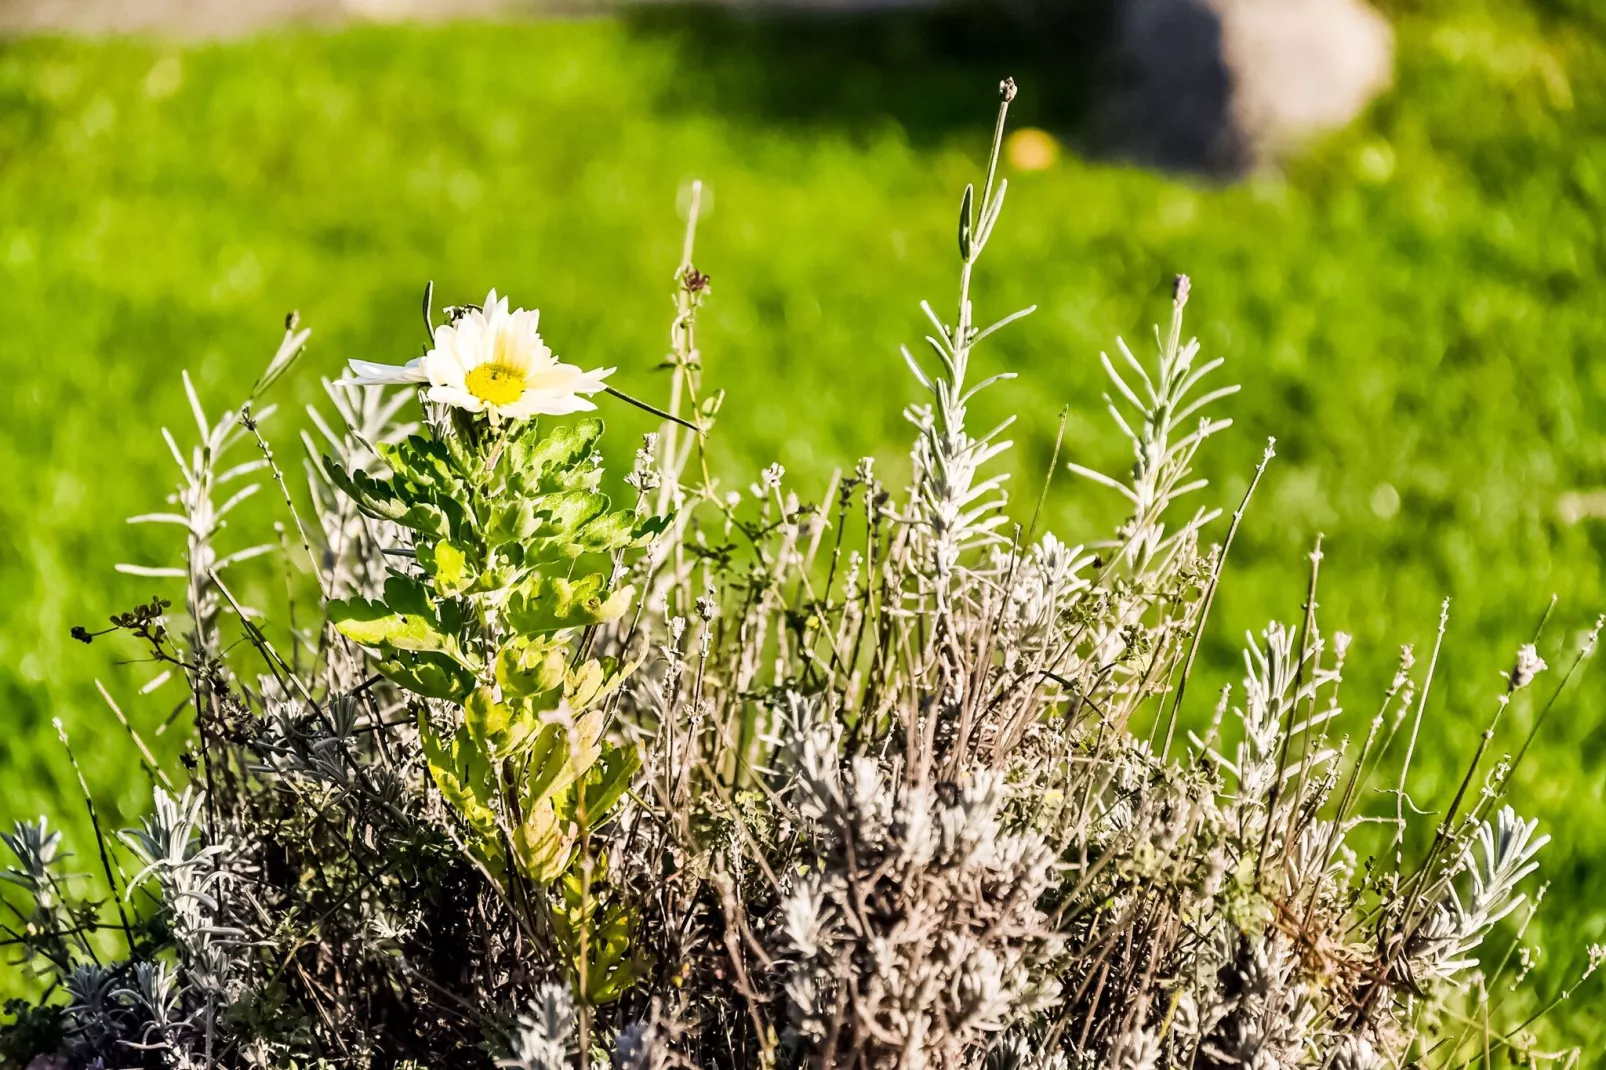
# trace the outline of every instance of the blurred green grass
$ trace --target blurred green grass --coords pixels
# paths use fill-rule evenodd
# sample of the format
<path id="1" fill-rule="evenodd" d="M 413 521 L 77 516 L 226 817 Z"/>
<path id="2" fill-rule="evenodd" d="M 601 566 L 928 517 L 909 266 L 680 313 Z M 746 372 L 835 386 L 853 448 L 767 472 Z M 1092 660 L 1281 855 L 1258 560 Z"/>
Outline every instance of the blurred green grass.
<path id="1" fill-rule="evenodd" d="M 642 397 L 660 397 L 680 192 L 696 176 L 712 189 L 697 261 L 715 280 L 700 339 L 711 383 L 729 392 L 717 443 L 722 473 L 741 484 L 778 459 L 803 491 L 868 451 L 896 469 L 912 390 L 895 350 L 924 333 L 918 300 L 951 303 L 956 195 L 980 163 L 1000 74 L 1021 80 L 1020 120 L 1076 133 L 1086 78 L 1046 44 L 881 17 L 832 28 L 661 11 L 629 20 L 292 32 L 224 45 L 24 40 L 0 49 L 0 466 L 0 760 L 5 820 L 47 810 L 79 829 L 82 802 L 49 721 L 62 717 L 109 821 L 131 821 L 149 799 L 131 748 L 92 689 L 100 677 L 148 735 L 177 699 L 134 694 L 151 670 L 124 662 L 133 649 L 73 643 L 67 632 L 149 596 L 157 584 L 114 573 L 113 563 L 172 561 L 172 529 L 124 526 L 122 517 L 154 508 L 176 480 L 157 426 L 190 438 L 180 368 L 216 409 L 239 399 L 270 353 L 290 307 L 315 331 L 308 362 L 280 389 L 279 452 L 292 457 L 297 412 L 347 357 L 396 361 L 416 352 L 423 281 L 445 302 L 477 300 L 491 285 L 542 311 L 547 340 L 577 363 L 620 365 L 619 384 Z M 1176 271 L 1194 275 L 1191 328 L 1245 386 L 1206 465 L 1221 503 L 1235 503 L 1269 434 L 1279 454 L 1238 541 L 1209 639 L 1205 682 L 1237 681 L 1236 648 L 1245 630 L 1298 617 L 1310 544 L 1325 532 L 1321 606 L 1327 628 L 1351 631 L 1350 729 L 1364 725 L 1405 641 L 1429 649 L 1442 596 L 1454 601 L 1413 790 L 1425 805 L 1444 805 L 1491 710 L 1505 670 L 1554 591 L 1562 600 L 1540 648 L 1558 670 L 1606 600 L 1601 519 L 1568 520 L 1563 496 L 1606 486 L 1606 242 L 1606 20 L 1588 0 L 1395 4 L 1399 84 L 1350 130 L 1324 140 L 1277 176 L 1225 187 L 1067 155 L 1051 170 L 1018 176 L 976 289 L 983 318 L 1037 302 L 1040 311 L 980 354 L 981 368 L 1023 373 L 977 403 L 979 422 L 1019 412 L 1016 497 L 1030 501 L 1044 475 L 1059 407 L 1070 403 L 1066 456 L 1112 469 L 1127 462 L 1103 415 L 1097 355 L 1118 333 L 1144 348 Z M 1606 933 L 1606 707 L 1599 673 L 1587 673 L 1564 699 L 1519 776 L 1516 799 L 1556 837 L 1544 858 L 1552 889 L 1538 923 L 1541 989 L 1553 992 Z M 1050 498 L 1058 532 L 1097 538 L 1117 504 L 1061 475 Z M 1606 1037 L 1585 989 L 1567 1010 L 1567 1037 L 1593 1051 Z M 626 458 L 644 421 L 610 408 L 614 455 Z M 1494 746 L 1513 750 L 1534 714 L 1519 701 Z"/>

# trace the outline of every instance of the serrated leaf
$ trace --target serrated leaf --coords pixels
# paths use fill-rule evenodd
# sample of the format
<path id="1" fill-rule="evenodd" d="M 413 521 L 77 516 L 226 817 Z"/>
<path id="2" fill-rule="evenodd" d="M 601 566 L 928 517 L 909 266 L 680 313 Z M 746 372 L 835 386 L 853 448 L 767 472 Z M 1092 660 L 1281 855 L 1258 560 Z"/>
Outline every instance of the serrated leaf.
<path id="1" fill-rule="evenodd" d="M 396 521 L 400 525 L 428 536 L 440 539 L 449 538 L 452 534 L 452 526 L 445 510 L 431 502 L 419 502 L 408 507 Z"/>
<path id="2" fill-rule="evenodd" d="M 384 603 L 357 598 L 349 600 L 332 600 L 328 607 L 330 621 L 340 634 L 364 646 L 375 647 L 389 646 L 398 650 L 417 651 L 447 651 L 451 640 L 439 631 L 435 621 L 419 614 L 396 612 Z"/>
<path id="3" fill-rule="evenodd" d="M 450 538 L 452 525 L 443 505 L 416 495 L 417 489 L 379 479 L 362 472 L 349 472 L 332 458 L 324 457 L 324 467 L 332 483 L 346 494 L 364 514 L 376 519 L 389 521 L 436 538 Z M 461 510 L 450 497 L 441 500 L 451 503 L 453 514 L 461 519 Z"/>
<path id="4" fill-rule="evenodd" d="M 528 644 L 510 644 L 498 652 L 495 667 L 496 678 L 504 693 L 516 696 L 525 697 L 548 693 L 564 686 L 567 663 L 566 651 L 563 647 L 537 642 Z"/>
<path id="5" fill-rule="evenodd" d="M 475 690 L 464 703 L 464 722 L 471 735 L 494 762 L 515 755 L 531 742 L 540 726 L 540 722 L 527 703 L 516 700 L 499 702 L 489 689 L 481 687 Z"/>
<path id="6" fill-rule="evenodd" d="M 617 658 L 591 659 L 568 673 L 565 691 L 565 700 L 574 710 L 585 710 L 620 687 L 635 670 L 639 663 L 632 663 L 621 668 Z"/>
<path id="7" fill-rule="evenodd" d="M 511 626 L 526 635 L 535 635 L 606 622 L 622 615 L 631 605 L 634 595 L 633 587 L 626 586 L 608 595 L 605 589 L 605 579 L 599 572 L 573 580 L 557 577 L 532 576 L 510 598 L 505 610 L 505 618 Z"/>
<path id="8" fill-rule="evenodd" d="M 423 544 L 418 547 L 418 560 L 433 578 L 435 588 L 441 595 L 454 596 L 470 589 L 478 578 L 478 571 L 473 567 L 465 550 L 450 540 L 442 540 L 432 544 Z"/>
<path id="9" fill-rule="evenodd" d="M 629 511 L 602 512 L 574 532 L 547 538 L 544 533 L 526 545 L 523 560 L 529 566 L 570 562 L 587 553 L 607 554 L 648 543 L 667 526 L 667 521 L 659 518 L 639 518 Z"/>
<path id="10" fill-rule="evenodd" d="M 383 600 L 375 601 L 358 598 L 330 601 L 327 608 L 330 621 L 342 635 L 365 646 L 411 651 L 436 651 L 452 653 L 456 652 L 457 607 L 449 602 L 434 606 L 426 588 L 414 578 L 394 573 L 386 581 Z"/>
<path id="11" fill-rule="evenodd" d="M 600 1006 L 617 1000 L 644 975 L 644 961 L 631 949 L 636 926 L 634 917 L 622 905 L 611 906 L 601 926 L 596 928 L 586 945 L 594 951 L 586 970 L 587 998 L 591 1004 Z"/>
<path id="12" fill-rule="evenodd" d="M 388 482 L 380 480 L 360 471 L 350 473 L 338 462 L 326 456 L 323 460 L 325 470 L 332 483 L 349 497 L 361 511 L 372 518 L 396 522 L 406 514 L 410 504 L 402 501 L 394 495 Z"/>
<path id="13" fill-rule="evenodd" d="M 538 513 L 543 522 L 540 534 L 548 540 L 571 539 L 583 527 L 603 515 L 609 507 L 609 499 L 605 495 L 591 491 L 571 491 L 548 496 L 541 503 Z"/>
<path id="14" fill-rule="evenodd" d="M 476 681 L 472 673 L 446 653 L 393 651 L 373 663 L 376 670 L 399 686 L 423 697 L 462 702 L 475 689 Z"/>
<path id="15" fill-rule="evenodd" d="M 538 438 L 535 424 L 527 424 L 525 433 L 511 442 L 504 453 L 504 462 L 508 467 L 510 484 L 517 493 L 533 494 L 569 489 L 577 485 L 588 485 L 594 482 L 594 473 L 588 462 L 603 431 L 602 421 L 589 417 L 572 424 L 557 425 Z"/>
<path id="16" fill-rule="evenodd" d="M 573 544 L 577 552 L 606 553 L 627 547 L 636 541 L 638 522 L 634 515 L 624 510 L 599 515 L 586 524 L 574 537 Z"/>
<path id="17" fill-rule="evenodd" d="M 438 621 L 441 630 L 454 633 L 460 625 L 457 606 L 449 600 L 436 602 L 423 582 L 412 576 L 393 571 L 387 578 L 383 588 L 383 601 L 394 610 L 404 613 L 420 615 Z"/>
<path id="18" fill-rule="evenodd" d="M 667 530 L 672 520 L 670 514 L 661 516 L 647 516 L 637 518 L 633 532 L 633 543 L 638 546 L 643 546 L 655 540 L 660 535 Z"/>
<path id="19" fill-rule="evenodd" d="M 562 898 L 551 911 L 553 929 L 568 958 L 573 976 L 585 976 L 584 997 L 595 1006 L 618 999 L 645 974 L 648 959 L 635 946 L 640 917 L 628 902 L 621 901 L 613 893 L 607 878 L 606 855 L 594 858 L 592 870 L 572 863 L 556 886 Z"/>
<path id="20" fill-rule="evenodd" d="M 486 538 L 489 545 L 496 547 L 525 541 L 535 535 L 542 525 L 537 515 L 534 502 L 526 498 L 518 498 L 508 501 L 499 502 L 492 506 L 490 520 L 486 527 Z"/>
<path id="21" fill-rule="evenodd" d="M 572 783 L 574 776 L 569 760 L 567 733 L 564 727 L 556 724 L 547 724 L 538 733 L 524 761 L 525 778 L 518 788 L 518 796 L 522 807 L 528 808 L 548 798 Z"/>
<path id="22" fill-rule="evenodd" d="M 538 884 L 547 885 L 558 879 L 567 867 L 576 832 L 572 824 L 559 816 L 550 802 L 544 801 L 527 810 L 523 819 L 515 829 L 512 838 L 514 857 L 521 873 Z"/>
<path id="23" fill-rule="evenodd" d="M 438 440 L 418 435 L 412 435 L 398 443 L 375 442 L 374 448 L 386 465 L 399 477 L 417 483 L 454 491 L 461 486 L 462 481 L 452 456 L 445 444 Z"/>
<path id="24" fill-rule="evenodd" d="M 596 659 L 590 659 L 568 673 L 565 691 L 565 699 L 574 709 L 582 709 L 590 703 L 601 689 L 606 677 L 605 667 L 602 662 Z"/>
<path id="25" fill-rule="evenodd" d="M 496 755 L 493 740 L 504 736 L 510 724 L 512 715 L 508 707 L 496 702 L 489 689 L 481 687 L 476 689 L 463 704 L 464 725 L 475 742 L 494 759 Z"/>
<path id="26" fill-rule="evenodd" d="M 641 755 L 633 742 L 603 750 L 592 774 L 587 779 L 584 795 L 585 801 L 584 813 L 587 824 L 593 827 L 600 823 L 629 787 L 632 779 L 641 766 Z"/>
<path id="27" fill-rule="evenodd" d="M 493 769 L 482 751 L 474 744 L 466 729 L 460 729 L 448 740 L 442 738 L 431 725 L 426 712 L 421 710 L 418 717 L 421 746 L 432 778 L 443 797 L 463 819 L 471 831 L 466 843 L 470 850 L 499 881 L 506 876 L 506 857 L 493 803 L 497 795 Z"/>

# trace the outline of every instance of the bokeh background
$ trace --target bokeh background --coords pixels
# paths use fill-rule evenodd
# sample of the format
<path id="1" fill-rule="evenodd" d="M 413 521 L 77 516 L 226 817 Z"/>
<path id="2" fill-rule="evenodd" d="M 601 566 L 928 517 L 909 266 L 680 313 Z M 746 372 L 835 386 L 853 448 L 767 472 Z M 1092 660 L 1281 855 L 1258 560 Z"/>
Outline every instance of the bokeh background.
<path id="1" fill-rule="evenodd" d="M 1325 534 L 1320 603 L 1326 629 L 1351 632 L 1348 731 L 1361 734 L 1406 642 L 1426 661 L 1443 597 L 1450 620 L 1411 789 L 1423 807 L 1444 807 L 1491 712 L 1514 653 L 1558 594 L 1539 648 L 1554 668 L 1501 722 L 1494 753 L 1515 749 L 1606 600 L 1606 240 L 1606 7 L 1597 0 L 1377 0 L 1393 36 L 1392 77 L 1352 120 L 1268 145 L 1223 126 L 1222 84 L 1138 84 L 1154 70 L 1123 60 L 1121 0 L 892 6 L 835 12 L 661 5 L 574 9 L 387 24 L 305 3 L 161 4 L 0 0 L 0 321 L 0 822 L 47 812 L 89 851 L 81 794 L 50 721 L 62 719 L 108 823 L 133 821 L 150 799 L 129 742 L 94 689 L 98 678 L 167 759 L 176 759 L 186 719 L 159 736 L 178 699 L 127 646 L 74 643 L 68 632 L 168 589 L 113 565 L 174 563 L 177 529 L 123 521 L 160 506 L 178 477 L 157 429 L 194 439 L 181 369 L 214 411 L 239 403 L 295 309 L 314 337 L 268 428 L 281 456 L 299 464 L 302 411 L 346 359 L 403 360 L 418 351 L 423 283 L 445 302 L 477 301 L 492 286 L 543 312 L 543 331 L 561 355 L 585 365 L 618 365 L 620 386 L 657 399 L 689 181 L 708 184 L 696 262 L 714 280 L 700 335 L 708 382 L 728 392 L 714 446 L 722 479 L 743 486 L 772 460 L 806 493 L 865 453 L 897 473 L 909 434 L 900 409 L 916 395 L 896 351 L 925 333 L 918 300 L 953 301 L 957 194 L 982 164 L 1000 76 L 1018 79 L 1009 204 L 975 284 L 982 319 L 1036 302 L 1040 310 L 981 351 L 982 369 L 1021 373 L 977 402 L 981 423 L 1017 413 L 1016 500 L 1030 502 L 1046 473 L 1059 409 L 1069 404 L 1065 456 L 1112 470 L 1129 461 L 1103 412 L 1098 354 L 1120 335 L 1147 354 L 1177 271 L 1193 275 L 1190 328 L 1245 389 L 1226 406 L 1237 422 L 1203 458 L 1217 503 L 1235 505 L 1270 434 L 1279 452 L 1241 532 L 1208 637 L 1199 702 L 1233 680 L 1245 631 L 1299 616 L 1312 540 Z M 1542 857 L 1550 894 L 1529 932 L 1541 997 L 1576 978 L 1587 944 L 1606 937 L 1606 679 L 1587 666 L 1563 696 L 1518 775 L 1514 798 L 1555 838 Z M 1061 472 L 1049 492 L 1054 528 L 1072 541 L 1095 538 L 1119 516 L 1118 503 Z M 1585 987 L 1555 1016 L 1555 1037 L 1593 1054 L 1606 1046 L 1606 987 Z M 606 411 L 614 457 L 627 459 L 647 421 L 616 404 Z M 285 586 L 284 562 L 261 559 L 243 581 L 270 602 Z M 273 493 L 235 526 L 271 525 Z"/>

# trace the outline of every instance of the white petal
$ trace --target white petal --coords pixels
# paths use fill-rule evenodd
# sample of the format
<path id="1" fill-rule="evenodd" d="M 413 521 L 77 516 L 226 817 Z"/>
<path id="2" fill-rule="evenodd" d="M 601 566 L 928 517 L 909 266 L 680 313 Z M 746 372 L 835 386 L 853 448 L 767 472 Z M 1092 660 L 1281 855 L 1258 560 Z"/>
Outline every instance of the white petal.
<path id="1" fill-rule="evenodd" d="M 596 406 L 588 400 L 576 394 L 556 391 L 529 391 L 515 401 L 499 408 L 501 412 L 509 417 L 520 418 L 536 415 L 567 415 L 577 412 L 594 410 Z"/>
<path id="2" fill-rule="evenodd" d="M 435 385 L 428 390 L 426 396 L 432 401 L 464 409 L 471 412 L 480 412 L 485 408 L 481 399 L 465 390 L 449 386 Z"/>
<path id="3" fill-rule="evenodd" d="M 425 354 L 423 366 L 425 377 L 433 386 L 463 388 L 465 381 L 465 371 L 454 350 L 438 347 Z"/>
<path id="4" fill-rule="evenodd" d="M 416 358 L 400 366 L 353 359 L 348 362 L 352 375 L 337 381 L 336 385 L 398 385 L 426 381 L 423 365 L 423 358 Z"/>
<path id="5" fill-rule="evenodd" d="M 495 359 L 495 333 L 491 322 L 484 316 L 474 315 L 462 321 L 463 329 L 461 338 L 454 347 L 453 355 L 465 372 Z"/>
<path id="6" fill-rule="evenodd" d="M 515 371 L 523 378 L 527 380 L 543 366 L 544 347 L 540 345 L 538 337 L 533 336 L 533 332 L 527 333 L 518 332 L 516 322 L 504 322 L 498 329 L 497 344 L 494 348 L 494 358 L 498 363 Z"/>
<path id="7" fill-rule="evenodd" d="M 494 288 L 488 295 L 486 301 L 482 307 L 482 313 L 486 328 L 498 328 L 504 324 L 508 317 L 508 300 L 504 297 L 498 297 Z"/>
<path id="8" fill-rule="evenodd" d="M 534 395 L 527 393 L 509 404 L 492 407 L 497 414 L 508 419 L 523 419 L 535 415 L 540 411 L 533 403 Z"/>

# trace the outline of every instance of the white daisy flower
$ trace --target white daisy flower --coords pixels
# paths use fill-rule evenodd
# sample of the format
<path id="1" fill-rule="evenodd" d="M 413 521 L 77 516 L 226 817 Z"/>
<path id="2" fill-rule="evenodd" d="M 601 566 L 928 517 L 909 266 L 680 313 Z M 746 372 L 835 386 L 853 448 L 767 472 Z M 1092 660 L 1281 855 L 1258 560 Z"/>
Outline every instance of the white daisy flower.
<path id="1" fill-rule="evenodd" d="M 433 347 L 423 356 L 400 366 L 357 360 L 349 361 L 352 375 L 340 381 L 340 385 L 428 384 L 427 399 L 474 412 L 485 412 L 493 418 L 521 419 L 536 415 L 563 415 L 596 408 L 585 396 L 607 389 L 603 381 L 615 368 L 586 370 L 559 361 L 537 332 L 538 310 L 513 309 L 492 289 L 480 310 L 469 310 L 453 323 L 435 328 Z"/>

